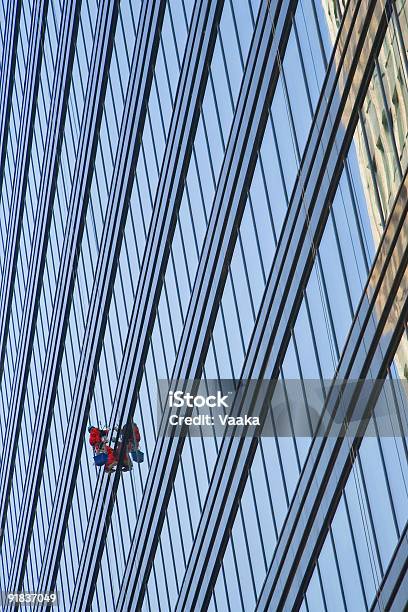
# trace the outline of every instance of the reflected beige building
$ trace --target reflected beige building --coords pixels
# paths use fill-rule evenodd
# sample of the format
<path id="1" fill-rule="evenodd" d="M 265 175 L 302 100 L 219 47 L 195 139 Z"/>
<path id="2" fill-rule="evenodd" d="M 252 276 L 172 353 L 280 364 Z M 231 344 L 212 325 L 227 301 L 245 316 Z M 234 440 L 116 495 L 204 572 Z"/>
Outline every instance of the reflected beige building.
<path id="1" fill-rule="evenodd" d="M 391 17 L 383 45 L 361 110 L 360 119 L 355 133 L 354 140 L 375 248 L 379 245 L 387 219 L 398 192 L 404 206 L 407 202 L 407 182 L 400 188 L 402 178 L 407 167 L 408 155 L 408 78 L 406 61 L 408 40 L 408 0 L 399 0 L 393 5 L 399 16 L 399 24 Z M 334 44 L 346 3 L 341 0 L 322 0 L 332 43 Z M 407 329 L 397 352 L 395 361 L 400 375 L 408 378 L 408 344 Z M 408 281 L 406 273 L 400 293 L 395 301 L 393 313 L 389 326 L 398 320 L 408 289 Z M 379 312 L 387 297 L 387 278 L 378 300 Z M 369 0 L 362 0 L 360 13 L 362 18 L 368 8 Z M 339 64 L 343 45 L 339 45 L 339 52 L 335 63 Z M 345 65 L 340 78 L 346 78 L 348 69 Z M 390 265 L 390 282 L 395 266 Z M 349 114 L 346 109 L 345 115 L 346 121 Z M 403 231 L 408 232 L 406 225 Z"/>

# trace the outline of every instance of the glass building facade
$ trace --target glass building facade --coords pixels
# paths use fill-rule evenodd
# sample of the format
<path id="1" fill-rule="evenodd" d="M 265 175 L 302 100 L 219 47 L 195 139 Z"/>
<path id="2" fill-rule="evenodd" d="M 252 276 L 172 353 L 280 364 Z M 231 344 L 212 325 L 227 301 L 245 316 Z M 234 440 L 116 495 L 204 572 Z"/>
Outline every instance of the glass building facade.
<path id="1" fill-rule="evenodd" d="M 6 0 L 0 1 L 0 592 L 57 593 L 59 610 L 273 610 L 331 611 L 404 610 L 408 602 L 408 404 L 405 384 L 380 387 L 376 396 L 352 396 L 347 415 L 363 411 L 374 433 L 366 436 L 364 424 L 355 436 L 318 435 L 311 422 L 307 434 L 253 438 L 162 436 L 157 410 L 157 384 L 161 379 L 319 381 L 351 379 L 408 380 L 408 6 L 406 0 Z M 87 430 L 90 424 L 121 426 L 133 418 L 139 426 L 145 459 L 128 473 L 105 474 L 94 466 Z M 378 431 L 373 398 L 399 417 L 390 436 Z M 342 404 L 335 386 L 324 400 L 325 411 Z M 274 412 L 266 400 L 263 414 L 276 429 Z"/>

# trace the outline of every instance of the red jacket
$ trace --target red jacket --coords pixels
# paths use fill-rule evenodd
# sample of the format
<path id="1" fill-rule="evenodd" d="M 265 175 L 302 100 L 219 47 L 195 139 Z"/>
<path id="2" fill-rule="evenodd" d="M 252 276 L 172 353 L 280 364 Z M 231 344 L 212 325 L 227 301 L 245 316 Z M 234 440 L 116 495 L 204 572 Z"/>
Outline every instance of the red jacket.
<path id="1" fill-rule="evenodd" d="M 101 443 L 101 438 L 100 431 L 98 428 L 94 427 L 90 430 L 89 441 L 90 445 L 92 446 L 96 446 L 96 445 Z"/>
<path id="2" fill-rule="evenodd" d="M 137 426 L 133 424 L 133 431 L 132 435 L 129 440 L 127 446 L 128 451 L 133 451 L 136 447 L 137 449 L 141 439 L 141 437 L 140 432 Z"/>
<path id="3" fill-rule="evenodd" d="M 91 446 L 95 446 L 98 444 L 102 444 L 103 440 L 101 438 L 108 435 L 108 431 L 103 429 L 102 430 L 97 428 L 98 427 L 92 427 L 91 431 L 89 433 L 89 443 Z"/>
<path id="4" fill-rule="evenodd" d="M 133 425 L 133 436 L 136 443 L 139 444 L 140 440 L 141 440 L 141 436 L 138 427 L 135 425 Z"/>
<path id="5" fill-rule="evenodd" d="M 114 462 L 118 461 L 117 460 L 117 456 L 114 450 L 114 449 L 107 445 L 106 447 L 106 451 L 108 455 L 107 463 L 106 465 L 108 466 Z"/>

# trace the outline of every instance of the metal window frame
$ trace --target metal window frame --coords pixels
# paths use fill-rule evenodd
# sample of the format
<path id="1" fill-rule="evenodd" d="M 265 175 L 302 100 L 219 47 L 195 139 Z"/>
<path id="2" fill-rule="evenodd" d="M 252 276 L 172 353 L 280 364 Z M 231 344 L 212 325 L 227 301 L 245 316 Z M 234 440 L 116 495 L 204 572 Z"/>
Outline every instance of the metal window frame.
<path id="1" fill-rule="evenodd" d="M 269 8 L 265 2 L 261 4 L 242 83 L 241 90 L 219 179 L 196 278 L 190 305 L 173 374 L 174 379 L 188 377 L 190 373 L 201 371 L 202 361 L 193 362 L 193 357 L 187 349 L 187 345 L 197 348 L 196 356 L 206 352 L 220 301 L 246 201 L 276 84 L 279 76 L 279 61 L 284 54 L 292 23 L 292 16 L 297 1 L 288 1 L 276 2 Z M 117 609 L 130 609 L 132 597 L 137 587 L 137 607 L 141 606 L 151 567 L 153 562 L 184 439 L 159 438 L 154 453 L 121 589 Z M 131 419 L 143 372 L 143 364 L 147 353 L 149 333 L 144 330 L 143 308 L 136 301 L 115 398 L 112 423 Z M 98 499 L 114 500 L 116 479 L 112 485 L 101 483 L 107 493 Z M 107 521 L 113 505 L 105 504 L 102 514 L 96 514 L 101 521 Z M 207 307 L 210 316 L 201 318 L 203 304 Z"/>
<path id="2" fill-rule="evenodd" d="M 2 462 L 0 497 L 0 534 L 3 533 L 7 515 L 15 461 L 22 418 L 38 311 L 48 241 L 48 237 L 56 189 L 62 133 L 64 129 L 73 62 L 76 45 L 81 1 L 71 0 L 64 4 L 55 69 L 51 102 L 45 144 L 45 153 L 42 165 L 38 202 L 25 295 L 23 314 L 18 347 L 17 361 L 15 365 L 9 411 L 10 417 L 5 437 L 5 446 L 7 453 Z M 17 566 L 13 563 L 13 569 Z"/>
<path id="3" fill-rule="evenodd" d="M 329 206 L 337 184 L 345 154 L 351 142 L 357 115 L 357 108 L 372 69 L 366 67 L 364 80 L 357 74 L 358 84 L 354 107 L 354 126 L 351 121 L 345 130 L 341 125 L 341 119 L 346 101 L 351 89 L 353 76 L 370 20 L 370 12 L 368 10 L 365 31 L 360 32 L 357 50 L 351 44 L 347 51 L 352 57 L 351 66 L 345 77 L 345 85 L 340 98 L 336 92 L 338 73 L 333 67 L 333 55 L 303 159 L 302 166 L 280 238 L 272 269 L 264 295 L 264 299 L 243 370 L 242 379 L 259 378 L 276 378 L 302 298 L 302 288 L 312 267 L 314 254 L 322 234 L 329 211 Z M 246 440 L 225 439 L 222 444 L 191 556 L 176 609 L 187 609 L 208 605 L 225 547 L 227 543 L 257 444 L 256 439 L 250 443 Z M 377 48 L 385 29 L 380 27 L 373 49 Z M 355 27 L 359 4 L 357 3 L 353 25 Z M 303 209 L 304 202 L 309 209 L 307 218 Z M 329 125 L 328 119 L 331 114 L 333 125 Z M 337 131 L 343 132 L 340 139 Z M 313 237 L 307 235 L 311 230 Z"/>
<path id="4" fill-rule="evenodd" d="M 9 125 L 11 112 L 12 96 L 17 56 L 17 47 L 22 3 L 21 0 L 9 0 L 7 10 L 5 35 L 1 61 L 2 70 L 1 72 L 0 95 L 0 194 L 2 189 L 7 148 Z M 3 371 L 3 357 L 0 361 L 0 381 Z"/>
<path id="5" fill-rule="evenodd" d="M 230 255 L 223 259 L 224 253 L 221 253 L 217 250 L 216 257 L 221 263 L 215 263 L 211 259 L 211 249 L 207 249 L 207 254 L 204 253 L 199 265 L 201 276 L 198 274 L 194 286 L 192 302 L 187 313 L 186 325 L 183 330 L 182 341 L 178 352 L 174 377 L 184 376 L 183 372 L 194 372 L 194 367 L 200 373 L 208 347 L 208 340 L 217 314 L 218 307 L 222 297 L 223 275 L 226 270 L 221 269 L 216 283 L 217 291 L 213 301 L 213 297 L 210 292 L 211 274 L 215 269 L 218 270 L 217 266 L 222 265 L 226 268 L 225 261 L 229 263 Z M 116 271 L 124 222 L 122 225 L 117 215 L 114 221 L 109 221 L 111 236 L 114 236 L 110 242 L 109 239 L 106 239 L 106 246 L 103 242 L 102 254 L 100 258 L 98 257 L 97 276 L 102 273 L 99 270 L 109 270 L 110 280 L 106 289 L 105 285 L 99 285 L 99 289 L 104 288 L 102 297 L 96 290 L 92 293 L 90 315 L 87 320 L 86 333 L 88 338 L 88 349 L 81 354 L 81 364 L 85 364 L 80 375 L 80 381 L 75 388 L 73 409 L 71 413 L 72 419 L 78 419 L 75 422 L 77 424 L 82 418 L 86 418 L 93 389 L 92 374 L 97 366 L 103 338 L 103 331 L 106 325 L 106 317 L 108 316 L 108 307 L 111 299 L 114 276 Z M 162 519 L 160 516 L 159 521 L 155 523 L 158 513 L 162 511 L 163 515 L 171 495 L 171 486 L 173 485 L 183 445 L 183 442 L 177 448 L 176 455 L 171 455 L 172 452 L 170 445 L 170 452 L 167 447 L 165 449 L 168 454 L 163 460 L 163 446 L 156 447 L 151 468 L 155 468 L 156 471 L 149 473 L 148 485 L 150 484 L 152 488 L 155 487 L 154 493 L 157 497 L 142 502 L 143 518 L 136 525 L 135 536 L 136 536 L 138 528 L 142 534 L 142 540 L 148 548 L 142 560 L 145 565 L 142 569 L 143 575 L 141 579 L 138 580 L 138 585 L 136 582 L 132 585 L 122 583 L 121 592 L 129 586 L 133 588 L 132 594 L 129 590 L 125 591 L 124 595 L 128 597 L 127 604 L 129 608 L 134 605 L 134 591 L 141 582 L 142 586 L 140 593 L 138 593 L 137 606 L 142 600 L 161 531 Z M 318 534 L 317 540 L 314 540 L 314 535 L 306 533 L 305 538 L 309 538 L 312 541 L 303 548 L 303 541 L 296 552 L 296 567 L 290 557 L 289 546 L 286 545 L 288 543 L 279 541 L 277 546 L 281 552 L 282 563 L 279 565 L 279 572 L 288 572 L 288 580 L 276 579 L 276 573 L 272 577 L 272 580 L 281 583 L 275 588 L 276 582 L 271 588 L 271 582 L 264 585 L 264 599 L 262 603 L 260 600 L 258 606 L 261 609 L 268 597 L 274 597 L 278 609 L 281 607 L 297 604 L 300 602 L 312 571 L 313 564 L 317 558 L 319 547 L 324 543 L 324 529 L 328 528 L 333 514 L 334 514 L 337 498 L 334 498 L 332 505 L 329 498 L 329 510 L 320 507 L 320 501 L 318 507 L 316 502 L 315 507 L 319 513 L 319 519 L 311 513 L 308 518 L 309 521 L 321 521 L 323 527 L 321 534 Z M 75 602 L 81 602 L 79 605 L 82 605 L 85 602 L 85 605 L 90 605 L 108 526 L 120 477 L 115 477 L 112 484 L 112 477 L 108 483 L 107 479 L 99 478 L 97 491 L 102 491 L 101 495 L 104 496 L 102 505 L 100 501 L 98 504 L 94 497 L 81 563 L 77 576 L 75 592 L 72 605 L 75 609 Z M 128 336 L 116 394 L 112 421 L 117 422 L 119 416 L 120 423 L 132 417 L 140 381 L 134 382 L 134 375 L 136 370 L 142 377 L 143 365 L 147 356 L 147 348 L 145 353 L 142 352 L 142 357 L 139 362 L 140 352 L 140 343 L 144 349 L 143 339 L 149 338 L 155 321 L 156 311 L 153 308 L 148 314 L 148 328 L 139 327 L 132 327 L 132 325 L 136 325 L 141 322 L 145 322 L 146 310 L 141 309 L 141 304 L 143 305 L 143 299 L 148 300 L 143 294 L 144 286 L 137 292 L 137 300 L 132 314 L 131 333 L 136 334 L 134 337 Z M 64 342 L 67 329 L 76 263 L 74 262 L 71 268 L 73 278 L 67 302 L 64 302 L 61 308 L 65 308 L 66 318 L 58 333 L 60 334 L 54 342 L 55 353 L 49 359 L 54 359 L 53 364 L 57 364 L 56 369 L 50 371 L 53 372 L 53 378 L 49 378 L 48 382 L 55 386 L 49 395 L 49 389 L 44 389 L 44 376 L 42 380 L 41 391 L 38 407 L 48 411 L 48 412 L 40 412 L 38 417 L 38 410 L 36 415 L 36 425 L 41 428 L 40 439 L 41 441 L 41 455 L 40 465 L 43 463 L 48 442 L 48 429 L 55 401 L 56 386 L 59 375 Z M 224 521 L 219 531 L 223 530 L 223 535 L 217 534 L 218 539 L 213 548 L 219 547 L 218 550 L 222 553 L 217 555 L 212 547 L 210 553 L 207 551 L 210 550 L 204 546 L 199 552 L 195 559 L 190 559 L 186 572 L 185 581 L 183 582 L 183 589 L 185 586 L 184 582 L 188 579 L 188 571 L 193 578 L 196 579 L 196 566 L 192 565 L 200 562 L 200 557 L 205 552 L 211 554 L 210 567 L 209 568 L 202 566 L 202 572 L 206 572 L 204 576 L 205 584 L 199 585 L 196 591 L 187 591 L 184 597 L 191 603 L 192 599 L 187 598 L 195 598 L 195 601 L 208 602 L 208 598 L 210 598 L 218 571 L 216 564 L 219 557 L 222 557 L 225 541 L 223 538 L 226 535 L 228 537 L 228 530 L 230 530 L 234 522 L 236 509 L 220 508 L 218 516 L 222 517 L 223 522 L 226 514 L 231 511 L 231 514 L 228 516 L 229 527 L 226 527 Z M 270 368 L 271 364 L 269 360 L 272 354 L 273 359 L 276 359 L 275 363 L 284 357 L 285 336 L 281 327 L 283 324 L 278 321 L 276 325 L 269 322 L 274 320 L 269 311 L 269 318 L 263 320 L 264 327 L 254 327 L 259 330 L 259 337 L 255 340 L 253 339 L 249 350 L 252 350 L 253 363 L 256 363 L 256 359 L 260 359 L 258 352 L 263 352 L 264 359 L 266 354 L 268 357 L 264 365 Z M 31 469 L 31 466 L 28 469 L 32 470 L 28 473 L 26 486 L 31 496 L 30 503 L 23 499 L 24 509 L 20 516 L 19 527 L 23 527 L 22 533 L 18 533 L 22 547 L 25 550 L 25 558 L 23 557 L 23 562 L 18 572 L 21 572 L 21 583 L 23 579 L 32 530 L 30 527 L 26 527 L 25 518 L 28 516 L 31 521 L 31 527 L 34 520 L 35 511 L 37 507 L 38 491 L 41 482 L 43 467 L 35 466 Z M 370 326 L 368 333 L 370 334 L 371 348 L 369 357 L 363 356 L 363 368 L 369 367 L 369 364 L 374 363 L 382 372 L 386 364 L 392 356 L 400 333 L 400 325 L 393 335 L 389 343 L 385 346 L 385 358 L 379 364 L 375 363 L 381 325 L 386 320 L 383 317 L 379 326 Z M 274 304 L 275 300 L 283 299 L 283 309 L 291 307 L 291 315 L 297 308 L 297 299 L 302 299 L 296 292 L 308 275 L 308 264 L 302 262 L 305 271 L 301 273 L 300 277 L 291 281 L 295 288 L 289 288 L 282 299 L 270 294 L 268 297 L 265 292 L 262 308 L 265 308 L 265 301 L 270 300 L 269 304 Z M 247 477 L 244 472 L 249 470 L 256 449 L 248 449 L 243 442 L 243 448 L 239 451 L 240 455 L 234 469 L 243 470 L 243 475 L 239 482 L 238 499 L 242 494 Z M 136 537 L 133 540 L 131 549 L 131 558 L 129 558 L 126 566 L 127 580 L 131 582 L 136 570 L 140 572 L 140 568 L 136 566 L 141 555 L 140 540 L 138 541 Z M 309 189 L 310 181 L 315 180 L 317 184 L 319 180 L 324 178 L 320 172 L 320 167 L 314 158 L 310 162 L 311 169 L 305 173 L 304 184 L 300 178 L 297 188 L 302 189 L 306 185 L 306 190 Z M 239 228 L 242 212 L 238 213 L 236 209 L 222 211 L 212 226 L 212 231 L 220 224 L 227 226 L 228 214 L 232 219 L 235 213 L 235 221 Z M 326 219 L 324 210 L 319 212 L 320 216 L 317 219 L 312 205 L 310 208 L 312 210 L 313 231 L 316 236 L 323 234 Z M 274 266 L 278 268 L 274 279 L 271 282 L 276 283 L 281 282 L 281 276 L 285 274 L 284 261 L 287 251 L 285 251 L 285 245 L 280 243 L 285 239 L 281 238 L 278 247 L 279 253 L 284 252 L 283 259 Z M 154 268 L 148 269 L 149 258 L 153 257 L 154 246 L 146 247 L 146 253 L 150 249 L 147 258 L 146 268 L 141 267 L 145 271 L 144 282 L 151 283 L 156 279 L 151 280 L 155 273 Z M 167 486 L 166 476 L 169 474 L 168 470 L 166 474 L 165 469 L 167 469 L 169 464 L 165 462 L 172 462 L 171 467 L 174 471 L 169 472 L 171 477 L 168 498 L 163 500 L 162 493 L 159 488 L 165 484 Z M 401 584 L 406 585 L 406 567 L 403 574 L 400 572 L 399 583 L 395 582 L 391 593 L 394 600 L 396 596 L 401 594 Z M 335 172 L 334 181 L 338 181 L 340 175 L 340 168 L 337 166 L 338 160 L 333 161 L 331 158 L 328 160 L 322 157 L 319 162 L 326 164 Z M 313 120 L 318 127 L 318 132 L 321 129 L 322 140 L 326 143 L 326 135 L 324 129 L 327 114 L 322 117 Z M 352 348 L 346 356 L 341 359 L 349 359 L 350 364 L 354 364 L 356 359 L 358 361 L 358 352 L 353 343 Z M 158 278 L 156 287 L 148 287 L 147 291 L 158 291 L 157 300 L 152 302 L 156 308 L 159 300 L 162 278 Z M 296 234 L 296 224 L 304 221 L 302 208 L 298 211 L 295 209 L 294 215 L 299 215 L 300 219 L 292 217 L 293 227 Z M 294 240 L 296 250 L 304 238 L 304 242 L 307 242 L 307 231 L 303 231 L 302 226 L 297 234 L 300 240 L 297 242 Z M 367 330 L 370 324 L 366 322 L 370 320 L 367 313 L 368 307 L 366 303 L 362 304 L 362 317 L 364 317 L 363 329 L 365 325 Z M 366 338 L 361 335 L 357 337 L 353 326 L 348 343 L 352 343 L 351 337 L 356 342 L 363 344 Z M 92 534 L 95 534 L 99 537 L 97 521 L 106 521 L 106 529 L 101 530 L 102 533 L 98 541 L 94 539 Z M 51 555 L 59 557 L 57 550 L 52 550 L 52 544 L 47 539 L 46 555 Z M 275 336 L 276 333 L 277 340 L 274 337 L 273 342 L 280 342 L 280 347 L 277 349 L 274 344 L 269 346 L 268 342 L 261 343 L 269 336 Z M 394 284 L 396 289 L 401 275 L 404 272 L 403 264 L 406 270 L 406 259 L 402 262 L 399 275 L 397 275 Z M 327 136 L 327 141 L 331 147 L 335 148 L 338 143 L 337 133 L 333 141 L 331 135 Z M 84 217 L 82 218 L 82 229 L 80 228 L 77 233 L 77 246 L 79 248 L 82 239 Z M 344 142 L 339 144 L 338 159 L 348 150 Z M 97 550 L 95 558 L 87 551 L 87 544 L 91 543 Z M 224 192 L 220 197 L 222 203 L 224 198 L 234 197 L 234 189 L 237 189 L 236 183 L 232 184 L 232 196 L 228 193 L 227 197 Z M 97 295 L 105 309 L 100 311 L 97 309 L 94 295 Z M 219 478 L 216 484 L 224 488 L 225 474 L 218 474 Z M 296 538 L 297 517 L 292 525 L 294 525 L 289 537 Z M 151 239 L 156 240 L 158 231 L 157 227 L 151 227 Z M 319 193 L 312 189 L 307 192 L 311 199 L 319 197 Z M 80 447 L 75 454 L 76 459 L 75 475 L 78 471 Z M 27 361 L 27 373 L 18 361 L 22 377 L 27 374 L 28 376 L 29 360 Z M 334 183 L 327 184 L 327 194 L 331 193 L 333 195 Z M 313 171 L 313 164 L 319 168 L 318 176 L 310 177 Z M 70 252 L 67 249 L 66 256 L 69 257 L 73 256 L 74 261 L 77 252 L 76 250 Z M 285 318 L 279 308 L 275 311 L 282 322 Z M 59 321 L 53 317 L 51 331 L 53 334 L 54 325 L 60 325 Z M 306 495 L 310 495 L 308 491 L 305 493 L 305 496 L 300 502 L 313 504 L 313 500 L 309 503 Z M 167 236 L 172 236 L 174 229 L 169 223 L 167 227 L 169 234 Z M 113 266 L 110 265 L 108 252 L 110 251 L 115 262 Z M 192 338 L 198 339 L 200 343 L 198 347 L 192 345 Z M 231 463 L 228 464 L 230 458 L 225 459 L 226 468 L 229 474 Z M 58 545 L 62 546 L 64 541 L 65 533 L 58 540 Z M 151 517 L 147 510 L 153 506 L 155 514 Z M 314 248 L 318 244 L 320 238 L 317 238 L 317 243 L 314 237 L 312 241 Z M 30 473 L 34 475 L 34 486 L 30 483 Z M 214 242 L 211 243 L 213 249 L 216 240 L 220 240 L 218 235 L 214 237 Z M 18 560 L 18 549 L 14 550 L 14 558 Z M 89 330 L 94 330 L 98 334 L 94 338 Z M 231 225 L 222 231 L 232 232 Z M 13 445 L 17 441 L 17 436 L 11 438 Z M 26 327 L 34 332 L 35 325 Z M 245 202 L 239 201 L 239 206 L 245 207 Z M 356 321 L 359 315 L 357 312 L 353 325 L 357 325 Z M 398 553 L 398 546 L 393 559 L 393 564 Z M 343 473 L 346 475 L 349 464 L 342 473 L 343 480 Z M 53 518 L 58 517 L 53 507 Z M 168 163 L 172 172 L 174 163 Z M 324 209 L 327 203 L 327 199 L 321 205 Z M 402 315 L 406 317 L 407 304 Z M 22 396 L 21 410 L 23 407 L 24 392 Z M 183 607 L 183 600 L 178 602 L 180 607 Z M 389 306 L 392 302 L 392 293 L 388 303 Z M 383 583 L 385 584 L 389 570 L 384 578 Z M 359 334 L 361 330 L 361 319 L 359 321 Z M 21 382 L 16 376 L 15 379 L 20 386 Z M 289 511 L 287 520 L 290 521 L 290 513 L 292 508 Z M 117 188 L 127 191 L 122 185 Z M 391 255 L 387 251 L 385 260 Z M 91 363 L 92 370 L 86 370 Z M 186 130 L 191 138 L 191 130 Z M 312 464 L 310 469 L 314 469 L 316 464 Z M 156 483 L 153 483 L 154 477 L 158 478 Z M 326 494 L 322 498 L 326 504 Z M 236 155 L 240 152 L 239 147 L 237 147 Z M 232 172 L 229 166 L 226 173 Z M 246 452 L 243 464 L 241 459 Z M 221 457 L 218 457 L 216 470 Z M 193 553 L 197 548 L 194 542 Z M 47 358 L 50 356 L 47 346 Z M 319 449 L 314 453 L 319 455 L 320 460 Z M 339 486 L 336 480 L 333 486 Z M 105 225 L 104 226 L 103 240 L 105 236 Z M 304 538 L 299 526 L 299 533 Z M 348 128 L 346 138 L 347 141 L 349 133 Z M 210 298 L 212 300 L 209 305 L 207 302 Z M 204 508 L 204 513 L 207 509 L 207 503 Z M 287 306 L 286 301 L 290 302 L 290 306 Z M 246 183 L 243 180 L 242 189 Z M 210 227 L 213 216 L 210 217 Z M 235 242 L 229 242 L 228 247 Z M 89 192 L 90 182 L 88 183 L 88 192 Z M 295 291 L 296 294 L 293 297 L 292 292 Z M 67 518 L 69 514 L 69 508 L 67 510 Z M 192 588 L 195 589 L 197 585 L 194 584 Z M 398 222 L 400 228 L 401 218 Z M 130 361 L 125 362 L 125 357 Z M 299 485 L 302 486 L 302 481 L 301 479 Z M 179 199 L 181 199 L 182 187 Z M 224 494 L 225 491 L 216 494 Z M 136 543 L 138 549 L 136 555 Z M 190 589 L 190 585 L 187 585 L 187 589 Z M 109 205 L 107 217 L 109 216 Z M 59 353 L 56 353 L 59 346 Z M 272 565 L 269 574 L 272 572 Z M 92 169 L 88 171 L 92 174 Z M 126 197 L 130 196 L 130 191 Z M 114 209 L 113 214 L 117 214 Z M 285 224 L 284 232 L 287 228 Z M 117 248 L 113 246 L 113 241 Z M 295 284 L 299 282 L 299 287 Z M 165 265 L 162 276 L 164 275 Z M 301 509 L 298 514 L 300 517 Z M 171 237 L 168 242 L 171 243 Z M 214 289 L 214 283 L 211 288 Z M 23 322 L 27 320 L 24 317 Z M 89 576 L 92 576 L 92 579 L 89 579 Z M 303 255 L 300 253 L 299 258 Z M 64 237 L 64 245 L 65 245 L 65 237 Z M 395 239 L 391 238 L 391 242 Z M 232 449 L 228 448 L 228 452 Z M 403 542 L 403 546 L 407 544 Z M 86 584 L 89 580 L 90 584 Z M 201 264 L 201 261 L 206 260 Z M 59 563 L 59 558 L 56 562 Z M 167 143 L 166 143 L 166 150 L 167 150 Z M 276 355 L 274 354 L 276 348 Z M 83 412 L 85 410 L 85 417 Z M 208 533 L 204 537 L 207 537 Z"/>
<path id="6" fill-rule="evenodd" d="M 63 354 L 76 271 L 77 257 L 82 236 L 87 209 L 105 97 L 107 83 L 119 8 L 119 0 L 104 0 L 99 5 L 83 112 L 77 152 L 70 196 L 68 217 L 65 230 L 55 296 L 50 327 L 50 332 L 34 426 L 36 434 L 31 451 L 37 448 L 38 461 L 28 463 L 28 468 L 18 527 L 18 535 L 15 548 L 12 583 L 16 585 L 22 585 L 32 533 L 32 528 L 37 508 L 38 497 L 44 466 L 46 449 L 55 401 L 58 379 Z"/>
<path id="7" fill-rule="evenodd" d="M 363 438 L 367 423 L 403 333 L 408 313 L 408 295 L 402 305 L 400 316 L 392 333 L 382 335 L 397 292 L 404 286 L 406 291 L 408 255 L 408 201 L 408 170 L 405 176 L 391 212 L 365 289 L 355 315 L 337 371 L 336 379 L 364 379 L 368 376 L 379 381 L 370 393 L 345 394 L 343 399 L 341 386 L 334 384 L 326 402 L 330 414 L 343 408 L 350 421 L 356 413 L 364 416 L 356 434 L 336 438 L 323 436 L 314 438 L 293 499 L 257 604 L 258 611 L 270 608 L 280 610 L 300 606 L 318 556 L 323 544 Z M 380 313 L 374 314 L 375 302 L 393 257 L 398 260 L 397 270 L 389 268 L 388 281 L 393 277 L 386 303 Z"/>
<path id="8" fill-rule="evenodd" d="M 163 166 L 168 170 L 161 174 L 149 233 L 145 253 L 149 253 L 148 259 L 144 259 L 144 268 L 140 275 L 141 279 L 151 277 L 152 270 L 159 260 L 163 271 L 158 276 L 158 283 L 162 282 L 170 253 L 170 248 L 184 189 L 185 178 L 187 174 L 208 73 L 215 45 L 216 37 L 224 3 L 222 0 L 210 3 L 203 1 L 196 4 L 189 32 L 179 85 L 174 105 L 174 110 L 165 152 Z M 90 606 L 92 601 L 107 531 L 107 523 L 102 534 L 99 525 L 99 516 L 103 509 L 98 507 L 99 491 L 95 494 L 81 559 L 71 609 Z M 100 478 L 97 484 L 97 488 L 106 484 L 106 478 Z M 139 296 L 143 289 L 143 279 L 138 286 Z M 155 310 L 153 306 L 152 315 L 154 324 Z M 88 546 L 92 541 L 92 555 Z M 167 247 L 162 251 L 163 243 Z M 160 287 L 155 290 L 160 293 Z"/>
<path id="9" fill-rule="evenodd" d="M 147 102 L 149 97 L 166 3 L 165 0 L 154 2 L 147 2 L 142 5 L 129 82 L 127 90 L 108 203 L 85 331 L 83 344 L 68 427 L 81 432 L 85 427 L 87 415 L 84 414 L 90 403 L 91 391 L 83 392 L 84 386 L 89 389 L 94 383 L 94 375 L 102 345 L 123 234 L 147 109 Z M 75 485 L 83 441 L 82 436 L 78 436 L 73 442 L 74 446 L 72 450 L 75 460 L 70 466 L 62 464 L 58 478 L 58 486 L 53 505 L 45 552 L 39 581 L 40 585 L 55 584 L 60 558 L 58 551 L 62 551 L 71 503 L 71 499 L 68 486 L 60 483 L 71 480 L 72 491 Z M 48 406 L 48 420 L 52 415 L 53 403 Z M 69 311 L 65 311 L 68 320 Z"/>
<path id="10" fill-rule="evenodd" d="M 38 0 L 35 4 L 32 14 L 27 63 L 17 149 L 16 162 L 12 189 L 10 209 L 10 216 L 8 224 L 5 256 L 3 264 L 0 292 L 0 381 L 4 370 L 4 363 L 15 280 L 27 185 L 36 112 L 39 83 L 43 53 L 43 44 L 49 0 Z M 10 113 L 6 117 L 9 124 Z M 9 414 L 9 418 L 13 415 Z"/>
<path id="11" fill-rule="evenodd" d="M 211 3 L 202 0 L 195 5 L 178 86 L 164 157 L 163 168 L 159 181 L 148 239 L 145 250 L 144 269 L 140 275 L 138 294 L 143 293 L 145 286 L 144 280 L 160 259 L 162 267 L 166 267 L 189 164 L 208 74 L 208 69 L 214 48 L 224 0 Z M 93 373 L 96 369 L 105 329 L 110 297 L 107 284 L 113 286 L 118 257 L 114 258 L 109 254 L 109 249 L 119 254 L 130 194 L 138 150 L 126 143 L 126 138 L 140 142 L 142 126 L 137 127 L 137 122 L 131 121 L 134 130 L 126 136 L 126 127 L 133 112 L 125 111 L 123 145 L 121 149 L 134 151 L 133 163 L 122 170 L 119 165 L 117 171 L 125 173 L 118 183 L 124 186 L 121 191 L 113 192 L 108 208 L 113 218 L 108 214 L 102 244 L 106 244 L 106 248 L 101 248 L 86 327 L 84 347 L 81 356 L 81 363 L 75 389 L 71 417 L 75 422 L 72 427 L 84 428 L 88 413 L 94 380 Z M 88 566 L 85 570 L 82 558 L 72 605 L 75 609 L 92 600 L 95 581 L 88 579 L 92 573 Z M 78 464 L 63 474 L 57 490 L 64 491 L 74 489 L 82 444 L 82 436 L 78 440 Z M 138 98 L 134 90 L 139 80 L 140 67 L 136 62 L 139 54 L 135 54 L 127 97 L 126 107 Z M 70 509 L 65 496 L 60 496 L 61 506 L 56 514 L 59 518 L 57 523 L 58 533 L 53 540 L 63 544 L 65 526 L 64 522 L 60 530 L 62 511 L 68 521 Z M 94 551 L 99 530 L 96 525 L 96 534 L 92 538 Z M 161 255 L 163 243 L 168 246 Z M 82 572 L 86 577 L 85 581 L 80 578 Z"/>
<path id="12" fill-rule="evenodd" d="M 385 610 L 392 612 L 398 612 L 403 609 L 407 602 L 408 590 L 408 522 L 401 534 L 400 538 L 377 593 L 370 608 L 370 612 L 381 612 Z"/>

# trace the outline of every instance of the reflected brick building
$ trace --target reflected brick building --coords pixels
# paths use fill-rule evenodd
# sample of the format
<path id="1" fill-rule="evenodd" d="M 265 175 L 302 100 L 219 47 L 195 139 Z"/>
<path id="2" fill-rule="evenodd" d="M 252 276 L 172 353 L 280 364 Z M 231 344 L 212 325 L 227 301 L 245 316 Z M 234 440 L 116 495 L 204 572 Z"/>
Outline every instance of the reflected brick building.
<path id="1" fill-rule="evenodd" d="M 402 1 L 395 4 L 395 28 L 386 33 L 382 49 L 375 63 L 374 72 L 361 112 L 360 119 L 354 138 L 375 247 L 377 248 L 396 196 L 399 191 L 404 170 L 407 166 L 408 146 L 408 91 L 406 86 L 407 74 L 407 65 L 400 50 L 405 47 L 408 34 L 408 22 L 406 2 Z M 331 39 L 334 45 L 341 18 L 340 10 L 336 2 L 323 2 Z M 408 339 L 407 334 L 401 343 L 396 356 L 399 374 L 403 378 L 408 372 Z M 408 290 L 406 281 L 394 302 L 394 316 L 391 320 L 391 326 L 397 321 Z M 403 204 L 407 201 L 407 192 L 404 188 L 399 196 Z M 380 313 L 387 296 L 387 290 L 380 304 Z M 336 62 L 340 61 L 341 53 L 337 54 Z"/>

